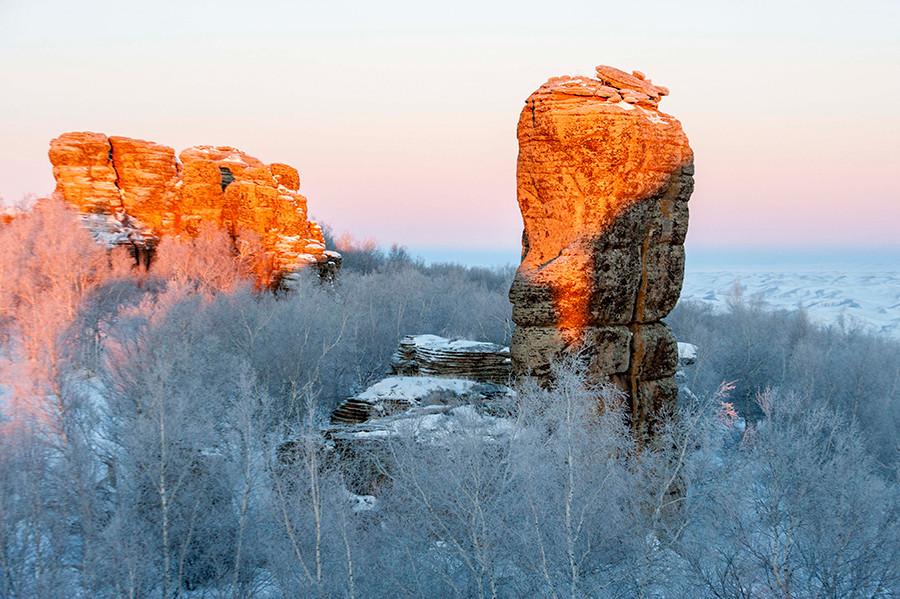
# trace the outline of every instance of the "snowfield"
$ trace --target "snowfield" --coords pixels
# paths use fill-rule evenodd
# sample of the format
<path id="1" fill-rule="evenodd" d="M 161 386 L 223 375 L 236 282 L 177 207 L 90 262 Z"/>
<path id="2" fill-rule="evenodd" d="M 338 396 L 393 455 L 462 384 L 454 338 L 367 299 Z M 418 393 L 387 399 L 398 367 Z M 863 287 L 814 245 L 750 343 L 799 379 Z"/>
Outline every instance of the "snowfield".
<path id="1" fill-rule="evenodd" d="M 812 320 L 824 324 L 835 324 L 842 320 L 849 325 L 860 325 L 866 330 L 900 338 L 900 271 L 880 271 L 814 270 L 794 272 L 772 272 L 752 270 L 708 270 L 687 268 L 681 299 L 709 304 L 716 309 L 726 309 L 729 300 L 739 293 L 745 301 L 760 301 L 767 307 L 774 309 L 805 309 Z"/>

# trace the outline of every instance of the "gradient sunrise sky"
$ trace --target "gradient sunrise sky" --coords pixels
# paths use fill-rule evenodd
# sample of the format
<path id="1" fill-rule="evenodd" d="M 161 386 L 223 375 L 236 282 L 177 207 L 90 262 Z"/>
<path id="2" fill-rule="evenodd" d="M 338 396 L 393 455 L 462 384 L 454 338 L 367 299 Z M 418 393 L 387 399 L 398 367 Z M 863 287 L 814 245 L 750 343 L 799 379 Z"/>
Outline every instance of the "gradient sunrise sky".
<path id="1" fill-rule="evenodd" d="M 552 74 L 592 74 L 595 63 L 641 70 L 673 91 L 660 108 L 680 118 L 695 150 L 697 171 L 688 247 L 900 246 L 900 0 L 830 1 L 528 2 L 325 2 L 169 2 L 0 0 L 0 195 L 12 203 L 28 192 L 45 194 L 52 190 L 52 175 L 46 155 L 49 140 L 64 131 L 91 130 L 153 140 L 180 149 L 197 144 L 233 145 L 268 162 L 284 161 L 298 167 L 313 215 L 339 232 L 421 248 L 512 251 L 519 246 L 521 222 L 515 200 L 516 122 L 525 97 Z"/>

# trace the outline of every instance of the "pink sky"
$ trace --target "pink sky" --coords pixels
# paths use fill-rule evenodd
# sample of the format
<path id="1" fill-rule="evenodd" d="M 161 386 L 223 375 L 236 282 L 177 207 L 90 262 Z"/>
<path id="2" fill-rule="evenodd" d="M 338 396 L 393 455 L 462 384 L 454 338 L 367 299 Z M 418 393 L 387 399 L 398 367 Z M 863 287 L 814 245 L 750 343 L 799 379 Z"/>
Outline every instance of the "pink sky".
<path id="1" fill-rule="evenodd" d="M 590 74 L 598 62 L 643 71 L 673 91 L 661 107 L 681 120 L 696 152 L 697 174 L 689 242 L 693 246 L 900 245 L 900 1 L 738 3 L 721 2 L 553 3 L 523 1 L 507 4 L 463 1 L 430 6 L 423 2 L 331 3 L 156 2 L 132 9 L 126 3 L 0 0 L 0 196 L 12 203 L 28 191 L 43 195 L 53 188 L 46 152 L 49 139 L 66 130 L 91 130 L 149 139 L 181 149 L 194 144 L 231 144 L 266 161 L 285 161 L 299 168 L 312 213 L 339 232 L 417 247 L 510 248 L 517 246 L 522 225 L 515 199 L 516 120 L 526 95 L 552 74 Z"/>

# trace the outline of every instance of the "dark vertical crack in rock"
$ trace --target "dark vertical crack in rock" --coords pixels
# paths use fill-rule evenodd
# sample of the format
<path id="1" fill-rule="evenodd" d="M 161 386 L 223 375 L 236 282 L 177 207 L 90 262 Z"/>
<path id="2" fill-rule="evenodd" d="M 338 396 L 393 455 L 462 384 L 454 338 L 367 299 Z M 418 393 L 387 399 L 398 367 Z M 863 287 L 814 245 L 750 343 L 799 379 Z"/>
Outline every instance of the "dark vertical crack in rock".
<path id="1" fill-rule="evenodd" d="M 123 198 L 123 190 L 121 189 L 120 182 L 121 178 L 119 173 L 116 167 L 114 157 L 114 146 L 112 140 L 108 138 L 107 142 L 109 146 L 108 156 L 109 164 L 115 174 L 115 179 L 114 184 L 118 191 L 121 201 Z"/>
<path id="2" fill-rule="evenodd" d="M 645 349 L 641 330 L 644 313 L 648 283 L 647 265 L 651 238 L 654 228 L 649 227 L 643 239 L 640 249 L 640 282 L 633 312 L 629 328 L 632 334 L 629 360 L 628 383 L 631 403 L 632 427 L 638 427 L 645 419 L 645 406 L 641 405 L 640 388 L 640 365 L 643 360 Z"/>

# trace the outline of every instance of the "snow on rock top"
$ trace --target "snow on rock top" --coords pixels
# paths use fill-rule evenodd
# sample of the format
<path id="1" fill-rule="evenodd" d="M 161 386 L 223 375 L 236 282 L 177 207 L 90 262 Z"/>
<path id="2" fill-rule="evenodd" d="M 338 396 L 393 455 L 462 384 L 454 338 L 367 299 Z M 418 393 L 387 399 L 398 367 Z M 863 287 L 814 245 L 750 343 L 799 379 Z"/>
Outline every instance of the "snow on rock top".
<path id="1" fill-rule="evenodd" d="M 423 376 L 390 376 L 375 383 L 362 392 L 347 399 L 335 409 L 331 416 L 332 425 L 351 425 L 369 422 L 375 419 L 406 412 L 414 407 L 431 407 L 440 406 L 447 408 L 462 404 L 478 405 L 484 407 L 506 405 L 516 395 L 511 388 L 494 383 L 454 378 Z"/>
<path id="2" fill-rule="evenodd" d="M 419 442 L 438 443 L 451 439 L 459 433 L 474 434 L 488 438 L 500 438 L 508 436 L 514 431 L 515 424 L 511 419 L 480 413 L 472 405 L 462 405 L 445 410 L 428 412 L 424 411 L 403 414 L 402 417 L 387 418 L 372 422 L 364 429 L 335 434 L 337 438 L 358 440 L 400 438 L 413 439 Z"/>
<path id="3" fill-rule="evenodd" d="M 424 348 L 456 352 L 501 352 L 508 351 L 508 347 L 501 346 L 493 343 L 469 340 L 465 339 L 451 339 L 429 334 L 411 336 L 411 339 L 417 348 Z"/>
<path id="4" fill-rule="evenodd" d="M 446 376 L 504 383 L 508 382 L 511 370 L 511 361 L 508 347 L 492 343 L 460 339 L 450 339 L 434 335 L 425 334 L 404 337 L 400 342 L 398 349 L 392 360 L 392 374 L 413 375 Z"/>
<path id="5" fill-rule="evenodd" d="M 432 377 L 424 376 L 420 377 L 412 376 L 390 376 L 374 384 L 361 393 L 355 396 L 356 400 L 372 403 L 386 400 L 401 401 L 416 403 L 433 394 L 446 393 L 461 396 L 470 392 L 480 383 L 470 380 Z"/>
<path id="6" fill-rule="evenodd" d="M 684 342 L 677 342 L 678 360 L 680 365 L 691 365 L 696 362 L 698 349 L 696 345 Z"/>

